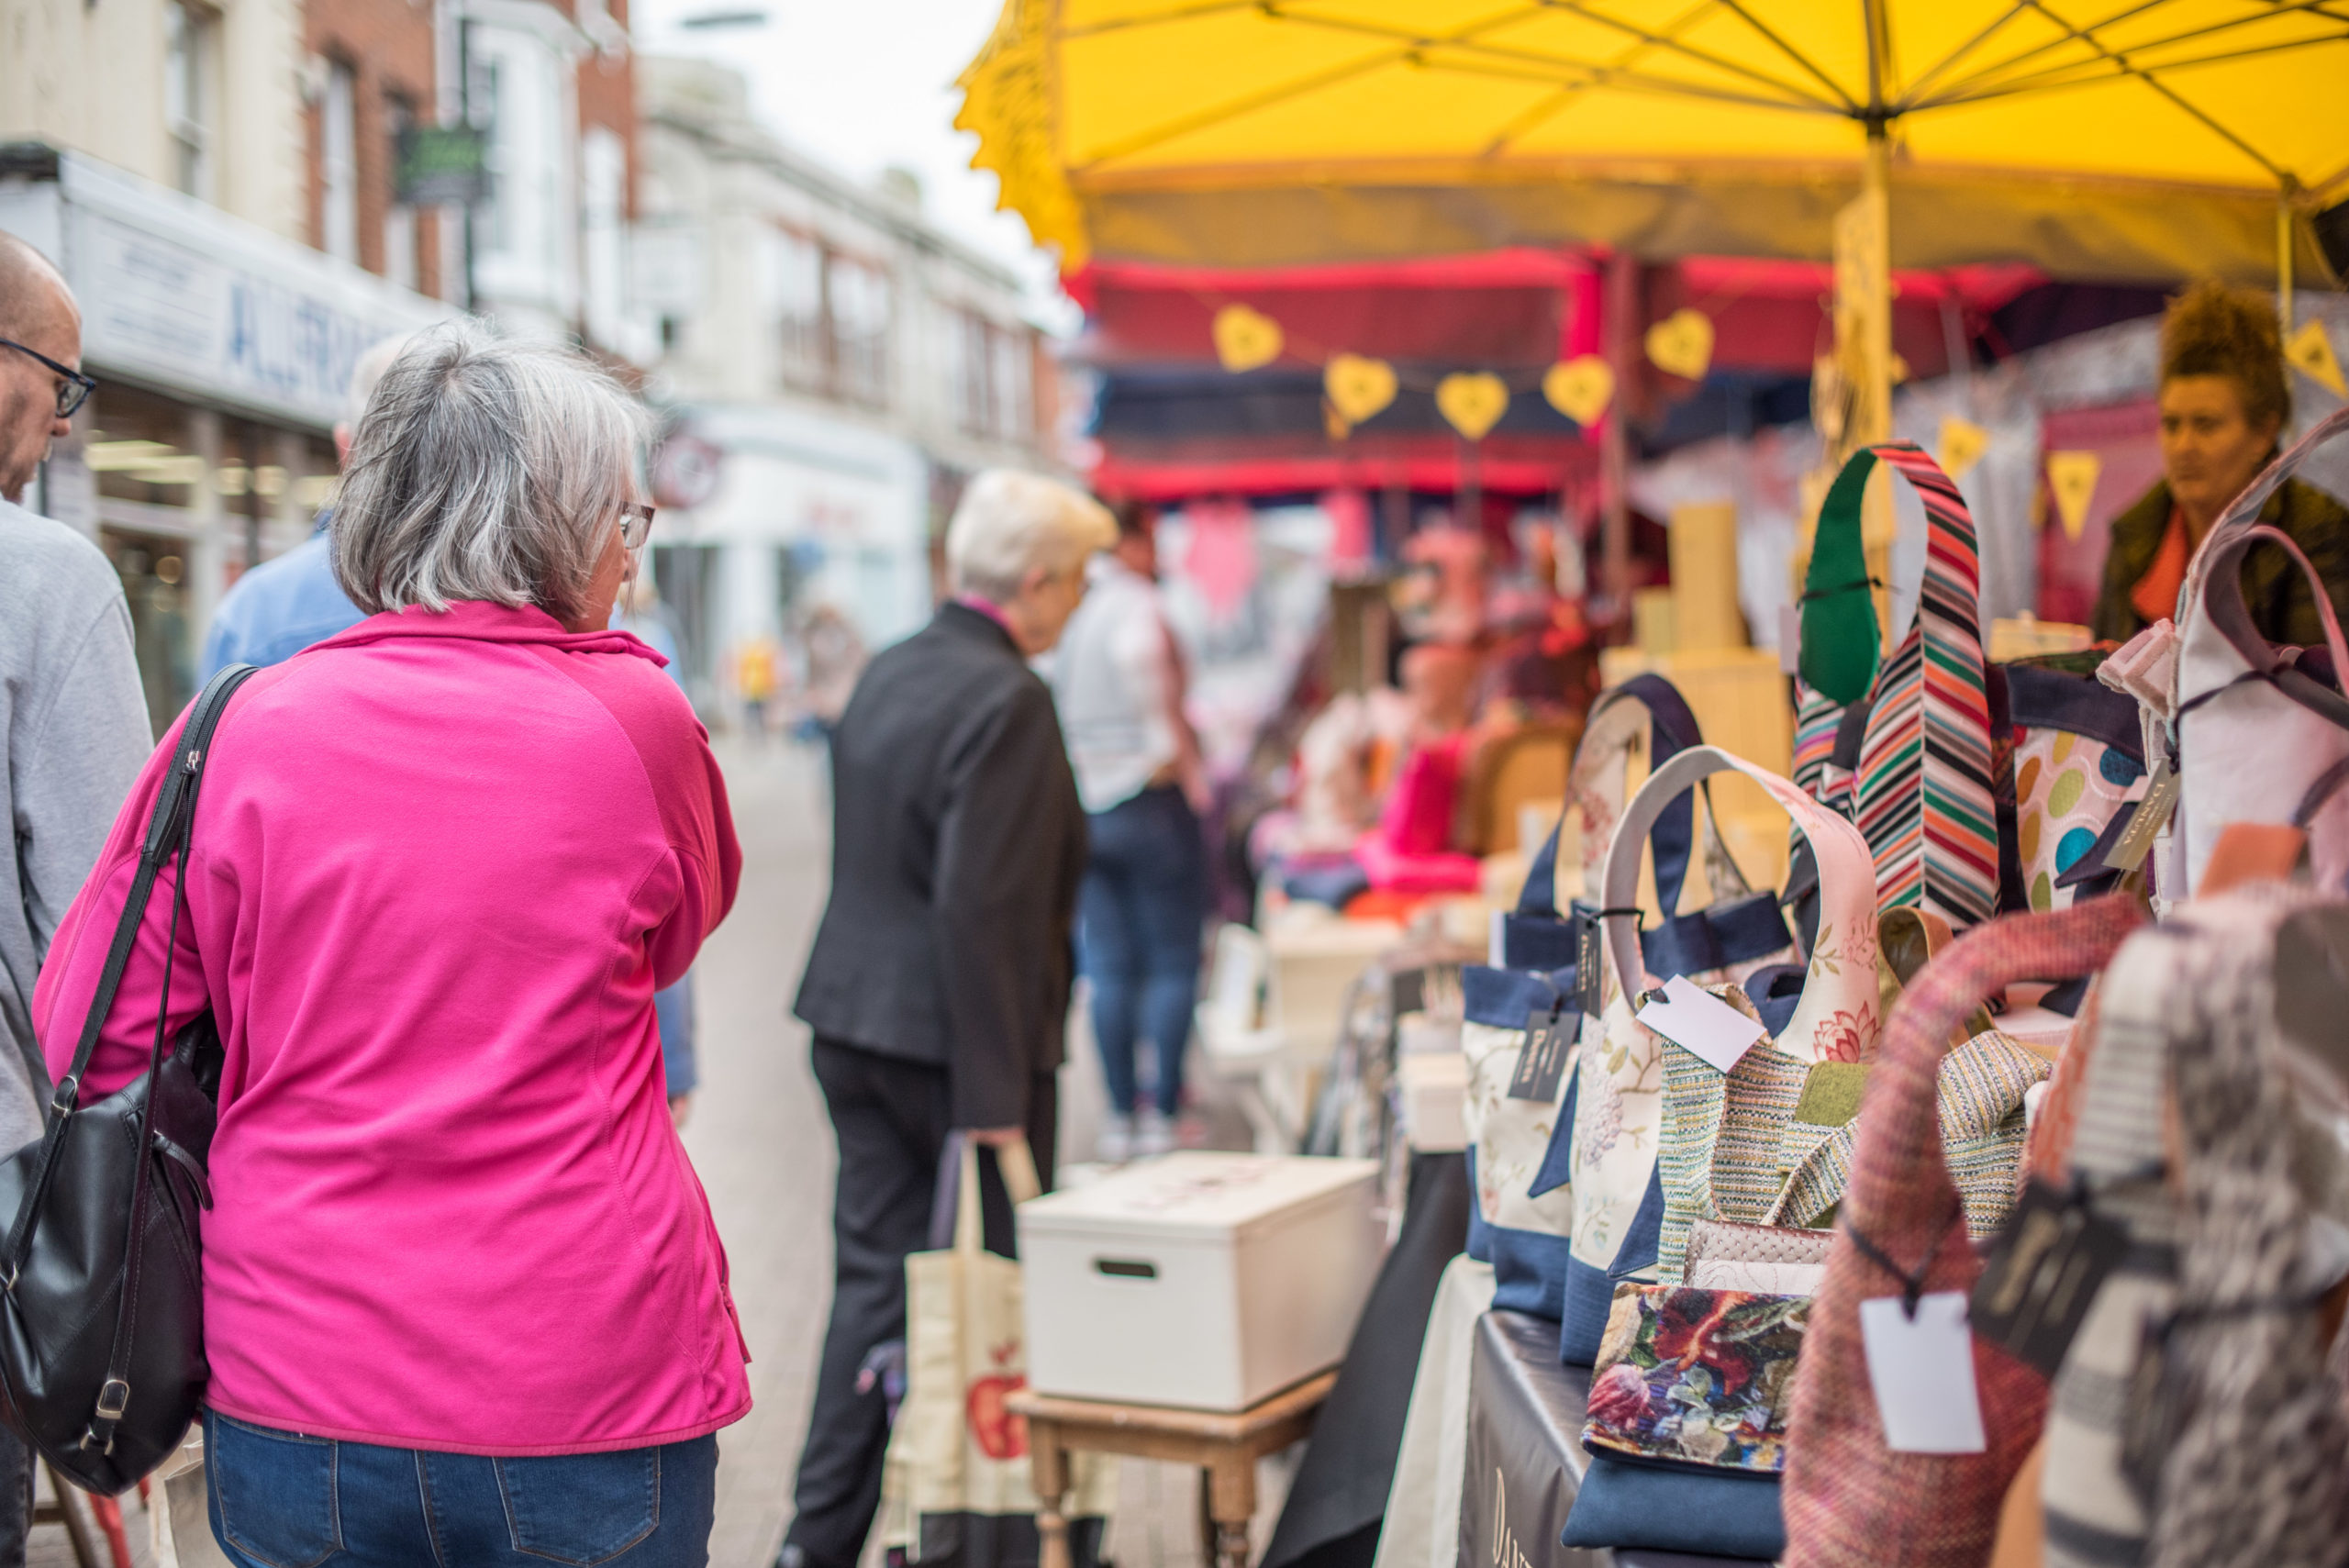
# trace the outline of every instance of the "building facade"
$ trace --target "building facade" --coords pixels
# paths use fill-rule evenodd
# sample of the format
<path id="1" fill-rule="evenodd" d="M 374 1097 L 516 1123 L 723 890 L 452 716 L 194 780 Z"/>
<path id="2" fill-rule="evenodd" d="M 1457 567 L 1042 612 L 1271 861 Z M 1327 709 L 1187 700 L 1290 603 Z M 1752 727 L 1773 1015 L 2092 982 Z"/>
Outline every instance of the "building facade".
<path id="1" fill-rule="evenodd" d="M 694 684 L 704 693 L 724 687 L 732 651 L 759 638 L 788 638 L 819 606 L 846 614 L 869 647 L 893 640 L 922 624 L 935 600 L 935 547 L 964 480 L 996 464 L 1051 470 L 1055 377 L 1014 276 L 924 218 L 918 183 L 895 171 L 867 189 L 792 151 L 753 122 L 740 75 L 709 62 L 647 57 L 637 61 L 642 170 L 634 271 L 638 305 L 657 325 L 650 391 L 715 459 L 716 483 L 707 495 L 665 495 L 654 561 Z"/>
<path id="2" fill-rule="evenodd" d="M 472 308 L 515 333 L 581 342 L 629 376 L 656 345 L 651 319 L 632 312 L 626 272 L 635 183 L 635 83 L 623 0 L 0 0 L 0 223 L 57 260 L 83 306 L 85 365 L 101 383 L 28 499 L 94 537 L 122 573 L 158 729 L 192 696 L 197 650 L 219 597 L 244 570 L 305 539 L 335 483 L 334 428 L 355 359 L 374 342 Z M 437 143 L 440 163 L 418 155 L 425 136 L 454 129 Z"/>

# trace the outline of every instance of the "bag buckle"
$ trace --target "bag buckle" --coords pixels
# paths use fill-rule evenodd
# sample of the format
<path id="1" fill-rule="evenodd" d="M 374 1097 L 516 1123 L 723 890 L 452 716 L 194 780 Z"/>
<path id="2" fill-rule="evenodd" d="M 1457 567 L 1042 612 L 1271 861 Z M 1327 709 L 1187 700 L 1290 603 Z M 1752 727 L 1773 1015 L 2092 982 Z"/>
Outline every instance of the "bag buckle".
<path id="1" fill-rule="evenodd" d="M 77 1079 L 70 1074 L 57 1084 L 51 1098 L 50 1108 L 61 1115 L 70 1115 L 76 1109 L 79 1084 Z"/>
<path id="2" fill-rule="evenodd" d="M 131 1390 L 127 1381 L 120 1378 L 108 1378 L 103 1385 L 97 1402 L 95 1413 L 98 1418 L 112 1422 L 118 1422 L 126 1412 Z"/>

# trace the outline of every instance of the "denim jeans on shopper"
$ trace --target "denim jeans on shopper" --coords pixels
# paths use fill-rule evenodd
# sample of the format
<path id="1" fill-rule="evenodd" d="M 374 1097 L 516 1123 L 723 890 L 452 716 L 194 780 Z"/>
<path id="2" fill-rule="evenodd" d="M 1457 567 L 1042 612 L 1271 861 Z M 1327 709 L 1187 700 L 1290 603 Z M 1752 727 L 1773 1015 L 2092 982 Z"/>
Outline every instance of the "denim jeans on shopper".
<path id="1" fill-rule="evenodd" d="M 1091 988 L 1091 1010 L 1112 1111 L 1128 1115 L 1136 1107 L 1136 1043 L 1145 1038 L 1155 1047 L 1155 1104 L 1170 1118 L 1180 1102 L 1183 1054 L 1192 1025 L 1198 979 L 1206 891 L 1206 856 L 1199 821 L 1178 787 L 1154 787 L 1089 818 L 1091 852 L 1081 901 L 1083 965 Z"/>
<path id="2" fill-rule="evenodd" d="M 615 1568 L 705 1568 L 713 1520 L 717 1438 L 605 1453 L 526 1458 L 488 1458 L 340 1441 L 262 1427 L 207 1412 L 204 1418 L 213 1534 L 239 1568 L 414 1568 L 613 1564 Z"/>

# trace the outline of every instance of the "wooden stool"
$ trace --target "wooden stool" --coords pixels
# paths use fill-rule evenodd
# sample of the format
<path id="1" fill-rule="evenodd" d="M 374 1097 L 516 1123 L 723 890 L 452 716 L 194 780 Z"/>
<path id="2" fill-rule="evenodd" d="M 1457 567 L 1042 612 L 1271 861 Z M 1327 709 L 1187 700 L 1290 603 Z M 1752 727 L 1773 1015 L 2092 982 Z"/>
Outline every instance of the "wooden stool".
<path id="1" fill-rule="evenodd" d="M 1338 1375 L 1333 1368 L 1239 1413 L 1218 1413 L 1056 1397 L 1024 1389 L 1008 1396 L 1007 1407 L 1027 1419 L 1041 1550 L 1040 1568 L 1073 1568 L 1063 1507 L 1070 1481 L 1069 1455 L 1079 1450 L 1198 1465 L 1203 1473 L 1203 1550 L 1212 1553 L 1213 1568 L 1247 1568 L 1250 1553 L 1249 1528 L 1256 1508 L 1255 1462 L 1306 1436 Z"/>

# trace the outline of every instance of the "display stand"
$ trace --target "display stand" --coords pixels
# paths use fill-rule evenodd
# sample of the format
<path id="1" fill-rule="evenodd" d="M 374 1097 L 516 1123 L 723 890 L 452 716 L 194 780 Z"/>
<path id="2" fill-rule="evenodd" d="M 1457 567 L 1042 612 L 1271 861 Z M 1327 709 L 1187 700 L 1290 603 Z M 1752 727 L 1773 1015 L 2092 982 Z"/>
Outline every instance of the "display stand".
<path id="1" fill-rule="evenodd" d="M 1062 1511 L 1070 1482 L 1069 1454 L 1080 1450 L 1197 1465 L 1203 1473 L 1207 1523 L 1212 1527 L 1213 1560 L 1218 1568 L 1247 1568 L 1250 1553 L 1249 1526 L 1257 1507 L 1255 1462 L 1305 1437 L 1338 1376 L 1330 1370 L 1237 1413 L 1219 1413 L 1056 1397 L 1021 1389 L 1008 1396 L 1007 1407 L 1027 1419 L 1041 1545 L 1040 1568 L 1071 1568 L 1066 1519 Z"/>
<path id="2" fill-rule="evenodd" d="M 1486 1314 L 1477 1325 L 1472 1363 L 1465 1469 L 1460 1522 L 1460 1564 L 1540 1564 L 1556 1568 L 1770 1568 L 1758 1560 L 1625 1548 L 1613 1551 L 1563 1548 L 1557 1543 L 1590 1460 L 1580 1442 L 1589 1384 L 1589 1370 L 1559 1363 L 1557 1322 L 1497 1310 Z"/>

